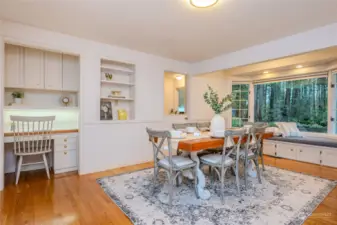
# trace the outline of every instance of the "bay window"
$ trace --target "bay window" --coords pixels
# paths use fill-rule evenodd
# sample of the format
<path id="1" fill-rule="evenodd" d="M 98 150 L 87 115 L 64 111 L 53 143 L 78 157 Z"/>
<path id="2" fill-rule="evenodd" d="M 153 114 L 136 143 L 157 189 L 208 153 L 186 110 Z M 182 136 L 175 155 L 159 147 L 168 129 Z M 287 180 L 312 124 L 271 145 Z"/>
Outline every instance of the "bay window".
<path id="1" fill-rule="evenodd" d="M 328 80 L 327 75 L 323 77 L 318 77 L 303 79 L 256 84 L 254 86 L 254 122 L 296 122 L 300 131 L 317 132 L 326 133 L 328 125 Z"/>

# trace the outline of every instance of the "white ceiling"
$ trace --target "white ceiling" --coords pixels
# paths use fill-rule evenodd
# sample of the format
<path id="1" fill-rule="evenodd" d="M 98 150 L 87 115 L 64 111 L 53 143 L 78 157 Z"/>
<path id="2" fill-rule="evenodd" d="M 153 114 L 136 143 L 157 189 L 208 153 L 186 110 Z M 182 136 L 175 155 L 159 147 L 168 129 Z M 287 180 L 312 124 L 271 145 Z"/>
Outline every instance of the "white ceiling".
<path id="1" fill-rule="evenodd" d="M 195 62 L 238 50 L 332 23 L 337 22 L 337 0 L 219 0 L 218 4 L 212 8 L 202 9 L 193 8 L 188 4 L 188 0 L 0 0 L 0 18 L 31 25 L 42 28 L 102 42 L 184 61 Z"/>
<path id="2" fill-rule="evenodd" d="M 268 71 L 268 73 L 276 73 L 284 71 L 296 69 L 296 65 L 301 65 L 305 68 L 311 67 L 315 66 L 328 64 L 337 60 L 337 47 L 332 47 L 324 49 L 287 57 L 253 64 L 237 67 L 222 71 L 225 76 L 233 76 L 250 77 L 258 75 L 262 75 L 264 71 Z"/>

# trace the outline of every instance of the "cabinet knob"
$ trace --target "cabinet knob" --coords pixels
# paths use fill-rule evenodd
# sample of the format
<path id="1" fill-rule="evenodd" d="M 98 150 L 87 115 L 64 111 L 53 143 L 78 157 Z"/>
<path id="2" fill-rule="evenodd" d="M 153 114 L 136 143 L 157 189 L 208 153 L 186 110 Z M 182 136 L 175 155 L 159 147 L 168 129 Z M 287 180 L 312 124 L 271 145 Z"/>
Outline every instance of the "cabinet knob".
<path id="1" fill-rule="evenodd" d="M 64 148 L 67 148 L 67 145 L 64 145 Z"/>
<path id="2" fill-rule="evenodd" d="M 67 152 L 65 150 L 64 155 L 67 155 Z"/>
<path id="3" fill-rule="evenodd" d="M 302 152 L 302 150 L 299 151 Z"/>
<path id="4" fill-rule="evenodd" d="M 67 139 L 65 137 L 64 142 L 67 142 Z"/>
<path id="5" fill-rule="evenodd" d="M 290 150 L 293 151 L 293 149 Z"/>

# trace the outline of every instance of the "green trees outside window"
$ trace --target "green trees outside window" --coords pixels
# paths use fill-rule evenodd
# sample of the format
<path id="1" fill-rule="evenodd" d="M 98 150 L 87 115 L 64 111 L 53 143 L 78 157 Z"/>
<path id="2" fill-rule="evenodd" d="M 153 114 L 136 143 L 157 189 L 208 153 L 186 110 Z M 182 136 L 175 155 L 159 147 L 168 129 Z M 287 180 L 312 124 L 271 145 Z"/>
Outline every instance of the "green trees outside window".
<path id="1" fill-rule="evenodd" d="M 301 80 L 286 81 L 270 83 L 258 84 L 254 86 L 255 108 L 254 118 L 256 122 L 296 122 L 298 127 L 301 131 L 316 132 L 327 132 L 327 126 L 328 120 L 327 116 L 328 102 L 328 82 L 327 78 L 323 77 L 321 78 L 316 78 Z"/>

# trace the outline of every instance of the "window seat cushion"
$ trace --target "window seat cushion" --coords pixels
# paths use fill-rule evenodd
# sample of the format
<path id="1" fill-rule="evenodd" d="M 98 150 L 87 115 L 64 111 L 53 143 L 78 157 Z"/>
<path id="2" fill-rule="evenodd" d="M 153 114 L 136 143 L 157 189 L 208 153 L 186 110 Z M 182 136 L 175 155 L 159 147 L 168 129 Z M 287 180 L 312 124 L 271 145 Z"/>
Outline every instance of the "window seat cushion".
<path id="1" fill-rule="evenodd" d="M 268 140 L 278 141 L 285 142 L 301 144 L 305 144 L 309 145 L 326 147 L 337 148 L 337 138 L 336 140 L 334 139 L 321 137 L 317 138 L 315 137 L 271 137 L 273 138 L 268 138 Z"/>

